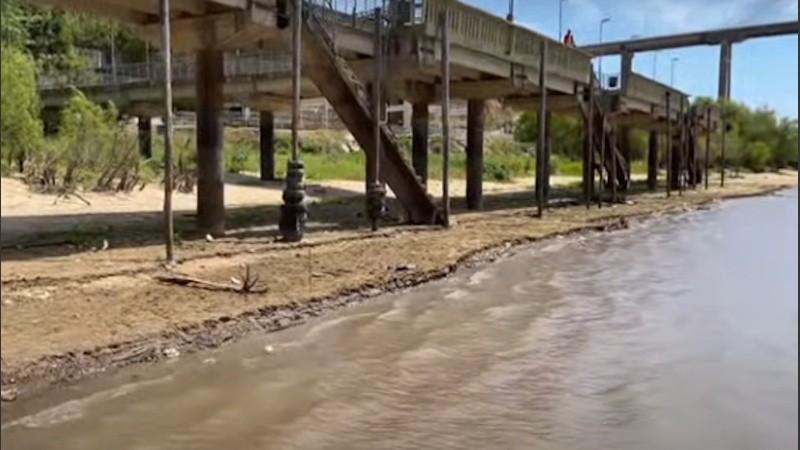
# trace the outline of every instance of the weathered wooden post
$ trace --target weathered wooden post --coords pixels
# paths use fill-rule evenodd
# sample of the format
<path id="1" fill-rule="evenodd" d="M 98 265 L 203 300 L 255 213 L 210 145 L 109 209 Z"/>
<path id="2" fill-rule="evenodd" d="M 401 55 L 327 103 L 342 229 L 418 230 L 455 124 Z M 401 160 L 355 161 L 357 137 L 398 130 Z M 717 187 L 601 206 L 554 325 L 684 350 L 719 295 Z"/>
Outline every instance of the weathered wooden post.
<path id="1" fill-rule="evenodd" d="M 303 0 L 294 0 L 292 23 L 292 102 L 291 127 L 291 159 L 288 163 L 285 186 L 283 197 L 284 202 L 281 206 L 280 211 L 279 228 L 283 240 L 291 242 L 300 241 L 303 236 L 307 213 L 307 207 L 305 202 L 304 179 L 304 165 L 299 159 L 299 139 L 301 80 L 301 28 Z"/>
<path id="2" fill-rule="evenodd" d="M 536 154 L 536 180 L 537 216 L 542 218 L 545 205 L 544 190 L 545 163 L 544 159 L 546 150 L 546 126 L 547 104 L 546 74 L 547 44 L 546 40 L 542 39 L 540 43 L 539 80 L 539 88 L 540 98 L 538 118 L 539 132 L 539 136 Z"/>
<path id="3" fill-rule="evenodd" d="M 704 186 L 707 191 L 709 187 L 709 173 L 710 155 L 711 133 L 712 132 L 711 128 L 712 124 L 711 117 L 711 109 L 710 107 L 706 109 L 706 137 L 705 146 L 704 169 Z"/>
<path id="4" fill-rule="evenodd" d="M 274 113 L 271 111 L 260 111 L 259 116 L 259 139 L 260 161 L 260 179 L 264 181 L 275 180 L 275 163 L 274 140 Z"/>
<path id="5" fill-rule="evenodd" d="M 670 93 L 668 90 L 666 93 L 667 127 L 667 166 L 666 189 L 666 195 L 668 199 L 671 195 L 672 165 L 673 154 L 672 149 L 673 140 L 672 129 L 672 118 L 670 100 Z"/>
<path id="6" fill-rule="evenodd" d="M 366 169 L 367 214 L 370 220 L 372 230 L 376 232 L 381 214 L 383 210 L 385 190 L 380 181 L 380 162 L 382 143 L 382 136 L 381 129 L 383 117 L 383 80 L 384 76 L 383 69 L 383 37 L 382 10 L 375 7 L 374 14 L 374 76 L 372 82 L 372 103 L 374 152 L 367 152 Z"/>
<path id="7" fill-rule="evenodd" d="M 442 67 L 441 81 L 442 83 L 442 132 L 443 136 L 442 149 L 443 160 L 442 175 L 442 199 L 444 218 L 443 223 L 445 227 L 449 227 L 450 223 L 449 169 L 449 154 L 450 150 L 449 133 L 450 97 L 450 35 L 448 19 L 448 10 L 440 12 L 439 22 L 442 35 L 441 61 Z"/>
<path id="8" fill-rule="evenodd" d="M 163 209 L 165 229 L 166 262 L 174 262 L 174 229 L 172 204 L 173 178 L 173 157 L 172 153 L 173 139 L 172 106 L 172 100 L 171 51 L 170 12 L 169 0 L 160 0 L 161 38 L 162 42 L 163 78 L 164 100 L 164 162 L 165 166 L 164 177 L 164 202 Z"/>
<path id="9" fill-rule="evenodd" d="M 594 74 L 590 63 L 589 69 L 590 77 L 588 89 L 588 110 L 585 130 L 586 134 L 586 139 L 584 151 L 583 166 L 583 180 L 584 200 L 587 210 L 590 206 L 592 193 L 594 185 L 593 162 L 594 152 L 593 143 L 594 145 L 593 133 L 594 111 Z"/>

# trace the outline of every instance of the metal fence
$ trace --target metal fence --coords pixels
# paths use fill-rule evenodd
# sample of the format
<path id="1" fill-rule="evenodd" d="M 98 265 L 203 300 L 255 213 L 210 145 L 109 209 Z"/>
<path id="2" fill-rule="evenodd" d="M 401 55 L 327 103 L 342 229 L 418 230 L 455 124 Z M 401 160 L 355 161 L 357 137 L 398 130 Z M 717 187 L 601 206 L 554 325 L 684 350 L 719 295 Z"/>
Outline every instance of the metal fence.
<path id="1" fill-rule="evenodd" d="M 118 64 L 113 72 L 101 71 L 79 70 L 43 74 L 38 77 L 38 87 L 42 90 L 64 89 L 70 87 L 121 87 L 134 84 L 157 84 L 162 78 L 163 63 L 158 60 L 147 63 L 132 63 Z M 291 76 L 291 56 L 288 52 L 265 51 L 246 52 L 226 53 L 224 57 L 224 71 L 226 78 L 265 76 Z M 175 55 L 172 60 L 172 73 L 173 81 L 186 81 L 194 79 L 196 71 L 196 62 L 193 55 Z"/>

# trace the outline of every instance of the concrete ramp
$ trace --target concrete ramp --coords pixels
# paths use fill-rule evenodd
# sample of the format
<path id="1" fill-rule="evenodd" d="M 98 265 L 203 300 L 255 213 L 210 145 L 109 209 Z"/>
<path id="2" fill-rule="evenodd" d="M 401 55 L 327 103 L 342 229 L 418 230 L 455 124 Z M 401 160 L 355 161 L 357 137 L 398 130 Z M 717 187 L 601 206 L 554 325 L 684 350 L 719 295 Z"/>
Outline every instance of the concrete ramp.
<path id="1" fill-rule="evenodd" d="M 357 78 L 344 59 L 338 57 L 333 49 L 332 41 L 322 21 L 314 14 L 309 14 L 302 27 L 303 70 L 324 97 L 328 100 L 339 117 L 365 151 L 374 153 L 373 120 L 364 86 Z M 387 183 L 406 212 L 410 223 L 429 224 L 440 221 L 440 216 L 432 199 L 403 158 L 398 145 L 389 129 L 384 125 L 381 132 L 382 146 L 380 165 L 380 179 Z"/>

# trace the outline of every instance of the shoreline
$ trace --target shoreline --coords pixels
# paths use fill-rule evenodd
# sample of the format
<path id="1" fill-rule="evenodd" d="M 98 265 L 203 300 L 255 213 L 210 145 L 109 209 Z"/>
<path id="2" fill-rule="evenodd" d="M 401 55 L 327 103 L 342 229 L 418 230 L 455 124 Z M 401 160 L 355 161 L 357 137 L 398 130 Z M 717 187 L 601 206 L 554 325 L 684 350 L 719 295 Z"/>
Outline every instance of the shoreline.
<path id="1" fill-rule="evenodd" d="M 641 211 L 622 205 L 598 210 L 594 205 L 589 211 L 578 205 L 578 215 L 591 216 L 590 211 L 613 212 L 599 218 L 585 217 L 578 221 L 538 234 L 532 234 L 496 242 L 486 246 L 475 246 L 457 256 L 454 261 L 419 270 L 415 268 L 394 270 L 388 279 L 369 280 L 353 288 L 337 290 L 322 296 L 312 296 L 299 301 L 248 308 L 235 315 L 216 314 L 214 318 L 184 325 L 174 325 L 171 329 L 88 349 L 81 349 L 44 356 L 32 361 L 10 364 L 4 357 L 2 372 L 3 402 L 12 401 L 19 397 L 35 397 L 62 386 L 90 377 L 131 365 L 157 361 L 175 354 L 188 354 L 217 348 L 225 344 L 259 333 L 269 333 L 298 325 L 333 310 L 369 301 L 384 294 L 401 291 L 448 276 L 458 271 L 491 263 L 523 249 L 528 245 L 567 236 L 610 232 L 628 228 L 629 221 L 648 222 L 666 216 L 704 209 L 708 209 L 708 205 L 723 200 L 770 195 L 796 186 L 796 177 L 793 183 L 776 183 L 771 186 L 751 186 L 749 190 L 725 192 L 721 191 L 700 196 L 693 195 L 655 200 L 649 208 Z M 188 288 L 172 288 L 183 289 L 182 294 L 196 292 Z M 630 196 L 637 201 L 641 200 L 639 196 Z"/>

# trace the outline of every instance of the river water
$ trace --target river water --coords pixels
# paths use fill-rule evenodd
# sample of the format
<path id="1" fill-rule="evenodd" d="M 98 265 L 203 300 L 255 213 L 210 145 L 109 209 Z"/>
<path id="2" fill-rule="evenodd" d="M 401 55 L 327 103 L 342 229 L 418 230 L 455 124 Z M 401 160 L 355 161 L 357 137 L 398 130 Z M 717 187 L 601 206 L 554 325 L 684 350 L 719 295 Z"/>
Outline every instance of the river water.
<path id="1" fill-rule="evenodd" d="M 301 327 L 240 342 L 217 352 L 183 357 L 175 361 L 133 368 L 34 400 L 14 404 L 3 412 L 2 449 L 219 449 L 282 448 L 402 449 L 409 448 L 629 449 L 792 449 L 798 447 L 798 237 L 798 197 L 795 189 L 776 196 L 733 201 L 712 210 L 662 219 L 618 233 L 557 240 L 522 250 L 498 263 L 458 273 L 454 277 L 333 313 Z"/>

